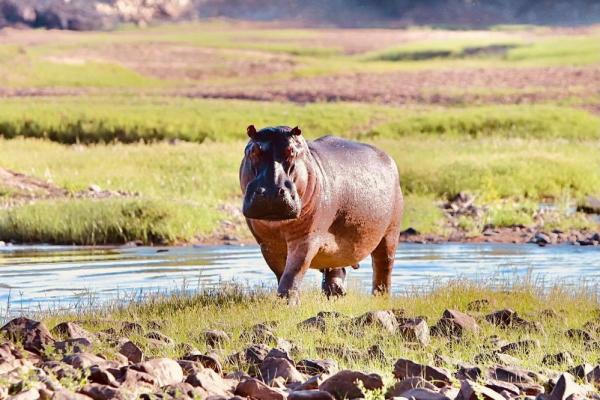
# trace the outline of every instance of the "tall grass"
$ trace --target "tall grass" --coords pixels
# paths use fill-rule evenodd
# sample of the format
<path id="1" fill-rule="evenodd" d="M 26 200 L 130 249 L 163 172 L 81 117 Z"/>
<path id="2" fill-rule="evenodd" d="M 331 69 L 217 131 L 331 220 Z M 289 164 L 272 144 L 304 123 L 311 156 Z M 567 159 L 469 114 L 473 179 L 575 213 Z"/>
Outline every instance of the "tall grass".
<path id="1" fill-rule="evenodd" d="M 94 183 L 104 189 L 125 191 L 138 195 L 133 199 L 95 200 L 50 200 L 0 211 L 0 230 L 3 238 L 28 242 L 81 243 L 105 243 L 114 240 L 120 242 L 137 239 L 147 242 L 171 242 L 193 240 L 199 235 L 206 235 L 218 228 L 220 220 L 238 218 L 222 211 L 220 205 L 231 204 L 239 207 L 241 196 L 238 180 L 238 170 L 245 141 L 232 141 L 227 143 L 123 144 L 72 146 L 32 139 L 0 140 L 0 156 L 2 166 L 52 181 L 74 193 L 86 189 Z M 600 193 L 600 148 L 597 142 L 508 138 L 471 139 L 409 136 L 396 139 L 368 140 L 374 145 L 387 151 L 397 162 L 406 199 L 405 227 L 411 226 L 423 232 L 438 232 L 442 228 L 443 218 L 435 202 L 451 197 L 462 190 L 474 193 L 479 204 L 493 203 L 502 200 L 534 203 L 533 207 L 524 213 L 530 218 L 534 215 L 536 204 L 543 200 L 569 198 L 576 200 L 588 194 Z M 508 216 L 526 218 L 504 210 L 489 215 L 491 223 L 506 224 Z M 126 213 L 130 207 L 141 212 Z M 582 226 L 580 220 L 573 220 L 576 226 Z M 16 194 L 7 192 L 8 199 Z"/>
<path id="2" fill-rule="evenodd" d="M 0 101 L 0 135 L 7 138 L 22 137 L 43 138 L 62 143 L 150 142 L 175 139 L 201 143 L 207 140 L 219 142 L 245 138 L 245 127 L 251 123 L 259 126 L 287 124 L 292 126 L 300 125 L 308 138 L 330 134 L 353 138 L 415 136 L 425 135 L 471 137 L 559 138 L 585 140 L 600 138 L 600 118 L 585 111 L 555 106 L 491 106 L 441 110 L 429 108 L 407 110 L 386 106 L 340 103 L 300 105 L 285 103 L 217 100 L 193 100 L 158 97 L 134 97 L 89 97 L 83 102 L 77 98 L 12 99 Z"/>

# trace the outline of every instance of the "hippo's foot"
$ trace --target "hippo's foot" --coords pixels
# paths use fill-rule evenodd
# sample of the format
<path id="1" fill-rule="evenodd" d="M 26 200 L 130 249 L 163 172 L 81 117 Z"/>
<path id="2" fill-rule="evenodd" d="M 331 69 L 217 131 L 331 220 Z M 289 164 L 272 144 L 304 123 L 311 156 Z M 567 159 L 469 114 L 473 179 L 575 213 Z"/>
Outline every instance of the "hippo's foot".
<path id="1" fill-rule="evenodd" d="M 327 269 L 323 270 L 322 290 L 327 297 L 338 297 L 346 295 L 346 285 L 345 280 L 346 276 L 346 272 L 344 268 L 337 268 L 333 269 Z"/>
<path id="2" fill-rule="evenodd" d="M 286 291 L 282 291 L 278 290 L 278 296 L 283 299 L 285 299 L 290 306 L 296 306 L 300 305 L 300 300 L 299 291 L 296 289 L 291 289 Z"/>

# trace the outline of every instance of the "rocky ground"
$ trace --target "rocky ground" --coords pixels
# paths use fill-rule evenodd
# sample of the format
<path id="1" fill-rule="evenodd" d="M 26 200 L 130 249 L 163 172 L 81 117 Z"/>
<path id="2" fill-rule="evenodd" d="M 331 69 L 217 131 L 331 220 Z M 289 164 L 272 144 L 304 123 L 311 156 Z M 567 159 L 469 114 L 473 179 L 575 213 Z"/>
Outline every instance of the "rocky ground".
<path id="1" fill-rule="evenodd" d="M 4 168 L 0 168 L 0 189 L 5 195 L 0 200 L 0 208 L 7 208 L 32 202 L 46 199 L 69 198 L 89 198 L 134 197 L 138 194 L 121 191 L 105 190 L 96 185 L 91 185 L 88 189 L 72 193 L 65 189 L 55 185 L 50 182 L 27 175 L 9 170 Z"/>
<path id="2" fill-rule="evenodd" d="M 275 322 L 258 323 L 241 334 L 247 346 L 232 354 L 224 354 L 222 346 L 231 340 L 230 333 L 218 330 L 205 330 L 204 337 L 209 352 L 202 353 L 185 343 L 178 343 L 160 332 L 164 323 L 153 321 L 144 325 L 134 322 L 114 322 L 114 328 L 92 333 L 75 322 L 62 322 L 50 330 L 42 323 L 22 317 L 12 320 L 0 329 L 5 341 L 0 346 L 0 399 L 206 399 L 245 399 L 274 400 L 386 398 L 436 400 L 452 399 L 471 400 L 537 399 L 541 400 L 584 399 L 599 399 L 600 366 L 577 362 L 568 351 L 547 354 L 537 370 L 529 370 L 518 366 L 519 361 L 514 355 L 525 355 L 540 349 L 540 342 L 532 338 L 510 343 L 495 336 L 487 338 L 487 348 L 468 363 L 436 354 L 433 364 L 424 364 L 405 358 L 390 360 L 377 343 L 365 352 L 343 347 L 329 350 L 337 359 L 297 359 L 298 346 L 278 336 Z M 423 317 L 408 317 L 403 310 L 370 311 L 354 318 L 335 312 L 320 312 L 315 316 L 297 323 L 297 329 L 309 334 L 330 329 L 330 324 L 336 323 L 340 332 L 357 332 L 367 328 L 380 330 L 384 335 L 397 335 L 416 346 L 427 346 L 432 337 L 443 337 L 450 342 L 460 342 L 481 334 L 481 323 L 506 331 L 545 332 L 543 323 L 525 319 L 509 308 L 485 314 L 475 312 L 489 305 L 486 299 L 470 302 L 467 308 L 475 313 L 476 318 L 464 312 L 447 309 L 431 328 Z M 564 331 L 565 339 L 581 341 L 589 351 L 590 360 L 599 348 L 600 318 L 586 323 L 583 327 Z M 338 362 L 347 358 L 378 359 L 388 366 L 392 381 L 369 371 L 339 370 Z M 128 337 L 143 336 L 153 348 L 178 348 L 184 355 L 176 359 L 147 357 L 142 348 Z M 559 314 L 551 310 L 544 310 L 545 319 L 560 318 Z M 235 365 L 227 370 L 223 365 Z"/>

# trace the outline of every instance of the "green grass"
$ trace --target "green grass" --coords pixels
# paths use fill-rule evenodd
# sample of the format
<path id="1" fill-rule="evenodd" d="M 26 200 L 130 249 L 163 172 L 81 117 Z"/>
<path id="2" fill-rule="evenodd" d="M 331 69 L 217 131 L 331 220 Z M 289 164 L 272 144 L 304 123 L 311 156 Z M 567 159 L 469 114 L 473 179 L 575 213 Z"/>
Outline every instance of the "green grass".
<path id="1" fill-rule="evenodd" d="M 600 138 L 600 118 L 585 111 L 555 106 L 491 106 L 442 109 L 428 108 L 404 109 L 378 105 L 342 103 L 316 103 L 301 105 L 286 103 L 225 100 L 196 100 L 161 97 L 149 97 L 102 96 L 87 98 L 83 101 L 76 97 L 28 99 L 7 99 L 0 101 L 0 135 L 9 138 L 22 136 L 47 139 L 66 144 L 79 143 L 156 141 L 174 139 L 200 143 L 206 140 L 218 142 L 245 139 L 245 127 L 251 123 L 258 127 L 285 124 L 292 126 L 300 125 L 308 138 L 331 134 L 353 138 L 389 138 L 424 135 L 470 137 L 558 138 L 588 140 Z"/>
<path id="2" fill-rule="evenodd" d="M 139 322 L 143 327 L 157 320 L 162 326 L 161 332 L 174 339 L 177 344 L 186 343 L 204 352 L 209 350 L 203 339 L 203 331 L 210 329 L 220 329 L 228 333 L 233 339 L 216 349 L 221 360 L 254 342 L 243 335 L 254 324 L 264 322 L 273 325 L 276 336 L 291 341 L 299 349 L 292 353 L 295 360 L 332 357 L 339 362 L 341 370 L 346 368 L 381 373 L 388 384 L 392 383 L 393 362 L 399 357 L 408 358 L 418 362 L 433 363 L 434 354 L 472 364 L 479 353 L 489 354 L 488 338 L 495 335 L 508 341 L 537 338 L 542 346 L 528 354 L 516 353 L 520 366 L 538 371 L 543 355 L 566 351 L 571 352 L 577 362 L 597 363 L 600 351 L 586 349 L 582 341 L 565 339 L 564 332 L 570 328 L 580 328 L 587 322 L 594 319 L 599 305 L 597 294 L 593 288 L 580 285 L 575 291 L 564 287 L 545 286 L 527 279 L 520 284 L 506 283 L 495 286 L 472 282 L 449 282 L 407 291 L 401 295 L 386 297 L 371 297 L 352 287 L 349 295 L 341 299 L 327 300 L 313 288 L 308 288 L 301 296 L 301 305 L 290 312 L 289 307 L 270 293 L 260 290 L 245 293 L 234 287 L 203 291 L 193 296 L 177 294 L 169 297 L 148 294 L 146 301 L 119 304 L 90 312 L 81 309 L 77 314 L 54 312 L 44 316 L 44 322 L 50 327 L 67 320 L 86 321 L 84 327 L 94 332 L 111 327 L 119 330 L 120 321 Z M 357 316 L 367 311 L 401 309 L 409 316 L 422 316 L 433 326 L 446 308 L 466 311 L 479 319 L 482 332 L 478 335 L 467 335 L 463 340 L 452 342 L 442 337 L 434 337 L 429 345 L 421 347 L 408 344 L 400 336 L 384 332 L 374 327 L 343 329 L 348 317 Z M 524 318 L 542 323 L 544 332 L 527 332 L 521 329 L 500 329 L 482 320 L 482 315 L 503 308 L 513 308 Z M 320 311 L 338 311 L 346 317 L 327 319 L 328 328 L 324 331 L 296 328 L 299 322 L 314 315 Z M 141 333 L 129 336 L 144 349 L 148 356 L 182 357 L 184 353 L 180 346 L 151 347 Z M 363 354 L 372 346 L 378 344 L 386 355 L 386 359 L 364 356 L 344 358 L 331 351 L 323 351 L 318 348 L 340 349 L 354 349 Z M 467 303 L 486 298 L 490 303 L 479 312 L 467 311 Z M 108 341 L 98 346 L 97 350 L 107 354 L 115 351 Z M 238 365 L 225 362 L 225 371 L 249 368 L 246 364 Z M 559 318 L 542 317 L 541 310 L 553 309 Z M 491 361 L 477 363 L 483 367 L 491 365 Z M 442 363 L 444 367 L 455 369 L 448 363 Z M 553 366 L 560 369 L 567 366 Z"/>
<path id="3" fill-rule="evenodd" d="M 18 239 L 26 242 L 91 243 L 121 242 L 138 239 L 148 242 L 171 242 L 195 240 L 198 235 L 208 235 L 217 228 L 221 220 L 231 218 L 218 209 L 221 204 L 241 204 L 238 171 L 245 141 L 231 141 L 226 143 L 130 144 L 71 146 L 34 139 L 0 140 L 0 158 L 4 167 L 49 180 L 75 193 L 95 184 L 104 189 L 119 190 L 139 194 L 133 199 L 97 200 L 49 200 L 0 212 L 0 231 L 5 239 Z M 443 219 L 435 202 L 463 191 L 475 193 L 479 204 L 493 203 L 503 199 L 509 202 L 539 202 L 546 199 L 562 199 L 565 195 L 575 200 L 589 194 L 600 193 L 600 146 L 597 141 L 568 142 L 561 139 L 549 140 L 502 138 L 483 139 L 424 137 L 369 140 L 373 144 L 387 151 L 397 161 L 401 174 L 401 182 L 406 198 L 405 227 L 411 226 L 424 233 L 443 232 Z M 491 221 L 503 226 L 515 220 L 504 212 L 491 214 Z M 579 214 L 576 219 L 564 218 L 559 222 L 566 226 L 571 222 L 580 227 L 582 223 Z M 149 211 L 138 214 L 126 212 L 130 207 Z M 529 210 L 526 218 L 531 218 L 534 210 Z"/>
<path id="4" fill-rule="evenodd" d="M 469 136 L 474 138 L 495 137 L 514 137 L 547 139 L 554 138 L 577 139 L 595 139 L 600 138 L 600 118 L 583 111 L 565 107 L 549 106 L 485 106 L 481 107 L 467 107 L 460 109 L 445 109 L 437 111 L 415 112 L 403 112 L 401 117 L 396 117 L 393 121 L 381 124 L 370 129 L 364 136 L 371 137 L 391 137 L 419 135 L 461 136 Z"/>
<path id="5" fill-rule="evenodd" d="M 193 238 L 195 234 L 209 230 L 215 222 L 215 213 L 197 206 L 175 202 L 152 200 L 46 200 L 16 208 L 0 215 L 0 240 L 33 243 L 96 245 L 141 241 L 147 243 L 165 244 Z"/>

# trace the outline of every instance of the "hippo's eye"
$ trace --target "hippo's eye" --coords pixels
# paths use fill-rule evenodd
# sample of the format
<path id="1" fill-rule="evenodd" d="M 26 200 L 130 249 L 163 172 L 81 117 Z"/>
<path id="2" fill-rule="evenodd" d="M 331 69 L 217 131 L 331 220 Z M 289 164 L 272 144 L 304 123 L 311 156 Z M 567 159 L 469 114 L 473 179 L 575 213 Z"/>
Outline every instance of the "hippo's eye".
<path id="1" fill-rule="evenodd" d="M 287 147 L 284 152 L 284 156 L 287 161 L 289 161 L 293 160 L 296 156 L 297 153 L 296 153 L 295 149 L 291 147 Z"/>
<path id="2" fill-rule="evenodd" d="M 261 156 L 263 152 L 260 146 L 261 145 L 255 144 L 251 147 L 250 152 L 250 157 L 253 159 L 258 160 Z"/>

